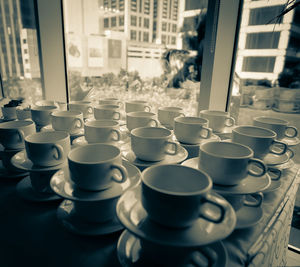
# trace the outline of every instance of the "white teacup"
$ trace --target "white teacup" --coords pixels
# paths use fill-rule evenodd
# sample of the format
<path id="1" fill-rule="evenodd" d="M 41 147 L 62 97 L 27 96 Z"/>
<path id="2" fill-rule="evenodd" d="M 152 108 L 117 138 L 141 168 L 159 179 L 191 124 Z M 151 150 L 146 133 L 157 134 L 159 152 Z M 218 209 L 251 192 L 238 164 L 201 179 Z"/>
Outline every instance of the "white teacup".
<path id="1" fill-rule="evenodd" d="M 121 106 L 122 104 L 121 100 L 120 102 L 119 99 L 115 98 L 102 98 L 104 99 L 100 99 L 98 103 L 101 105 L 116 105 Z"/>
<path id="2" fill-rule="evenodd" d="M 17 119 L 17 116 L 16 111 L 17 107 L 15 106 L 13 107 L 1 107 L 3 118 L 6 120 L 12 120 Z"/>
<path id="3" fill-rule="evenodd" d="M 126 121 L 128 130 L 130 131 L 136 128 L 149 126 L 153 126 L 152 125 L 156 127 L 158 126 L 158 121 L 154 118 L 156 118 L 156 114 L 151 112 L 139 111 L 137 112 L 131 112 L 126 114 Z"/>
<path id="4" fill-rule="evenodd" d="M 70 134 L 74 134 L 78 133 L 82 128 L 83 130 L 83 116 L 82 112 L 78 111 L 56 111 L 51 114 L 52 120 L 52 126 L 54 130 L 61 131 L 65 131 L 69 133 Z"/>
<path id="5" fill-rule="evenodd" d="M 198 168 L 202 170 L 208 174 L 211 178 L 215 184 L 224 185 L 234 185 L 238 184 L 249 175 L 259 177 L 263 176 L 267 172 L 267 168 L 261 160 L 253 158 L 253 151 L 248 147 L 244 145 L 236 143 L 228 142 L 223 142 L 216 141 L 214 142 L 208 142 L 200 145 L 199 155 L 199 159 Z M 252 169 L 255 165 L 255 170 Z"/>
<path id="6" fill-rule="evenodd" d="M 105 119 L 112 120 L 120 120 L 121 116 L 120 110 L 118 105 L 110 104 L 107 104 L 103 105 L 99 105 L 95 107 L 94 108 L 94 116 L 96 120 L 101 120 Z"/>
<path id="7" fill-rule="evenodd" d="M 234 209 L 236 211 L 240 210 L 243 206 L 254 207 L 260 207 L 263 201 L 263 194 L 259 192 L 260 193 L 256 193 L 249 195 L 251 196 L 241 195 L 230 195 L 226 194 L 222 195 L 231 205 Z M 249 200 L 249 197 L 251 197 L 251 200 Z"/>
<path id="8" fill-rule="evenodd" d="M 38 126 L 46 126 L 50 124 L 51 124 L 51 115 L 54 111 L 58 110 L 58 107 L 54 105 L 50 106 L 35 106 L 31 108 L 31 115 L 32 119 L 36 124 Z"/>
<path id="9" fill-rule="evenodd" d="M 246 126 L 239 126 L 232 130 L 232 141 L 234 142 L 243 144 L 250 147 L 254 152 L 254 157 L 262 159 L 269 153 L 277 154 L 279 155 L 284 154 L 287 150 L 287 145 L 281 142 L 275 140 L 277 136 L 275 132 L 269 129 L 264 128 L 255 126 L 250 126 L 244 125 Z"/>
<path id="10" fill-rule="evenodd" d="M 16 110 L 17 119 L 20 120 L 24 120 L 31 119 L 31 110 L 28 106 L 27 108 L 18 107 Z"/>
<path id="11" fill-rule="evenodd" d="M 159 127 L 139 127 L 141 128 L 136 128 L 131 131 L 131 146 L 132 150 L 139 159 L 149 161 L 159 161 L 164 159 L 166 155 L 174 155 L 178 154 L 179 144 L 169 140 L 172 138 L 172 132 L 167 129 Z"/>
<path id="12" fill-rule="evenodd" d="M 211 137 L 212 133 L 212 129 L 208 128 L 207 126 L 208 122 L 206 119 L 197 117 L 178 117 L 174 119 L 174 133 L 178 141 L 188 144 L 200 144 L 203 139 L 207 139 Z"/>
<path id="13" fill-rule="evenodd" d="M 269 129 L 274 131 L 277 135 L 277 139 L 280 140 L 286 137 L 288 138 L 292 138 L 297 136 L 298 132 L 297 128 L 293 126 L 288 126 L 289 122 L 285 120 L 271 117 L 262 116 L 260 117 L 255 117 L 253 120 L 253 125 L 256 126 Z"/>
<path id="14" fill-rule="evenodd" d="M 199 116 L 206 119 L 209 121 L 209 128 L 210 128 L 215 132 L 223 132 L 224 128 L 227 127 L 231 127 L 235 125 L 235 121 L 233 117 L 230 117 L 228 112 L 213 110 L 201 110 Z"/>
<path id="15" fill-rule="evenodd" d="M 75 148 L 68 154 L 68 160 L 71 180 L 75 183 L 75 185 L 84 190 L 97 191 L 111 187 L 113 182 L 121 183 L 125 181 L 128 176 L 126 168 L 122 164 L 121 150 L 115 146 L 107 144 L 101 144 L 90 144 Z"/>
<path id="16" fill-rule="evenodd" d="M 27 136 L 36 132 L 36 130 L 34 122 L 29 120 L 27 121 L 23 120 L 25 121 L 14 121 L 4 122 L 0 124 L 0 142 L 5 148 L 10 149 L 24 149 L 25 145 L 24 142 L 24 138 Z"/>
<path id="17" fill-rule="evenodd" d="M 74 111 L 81 111 L 83 113 L 83 117 L 84 119 L 90 117 L 93 113 L 93 111 L 92 102 L 88 101 L 72 101 L 67 105 L 69 106 L 69 110 Z"/>
<path id="18" fill-rule="evenodd" d="M 64 163 L 70 150 L 70 137 L 68 133 L 63 131 L 53 131 L 51 132 L 41 132 L 29 135 L 25 139 L 25 146 L 27 157 L 31 160 L 34 165 L 45 167 L 53 166 Z"/>
<path id="19" fill-rule="evenodd" d="M 118 122 L 113 120 L 94 120 L 92 121 L 88 121 L 84 123 L 85 138 L 89 144 L 94 143 L 105 143 L 110 142 L 117 141 L 121 140 L 121 133 L 119 129 L 120 127 Z"/>
<path id="20" fill-rule="evenodd" d="M 214 223 L 219 223 L 223 221 L 227 209 L 225 200 L 216 197 L 210 193 L 212 186 L 212 182 L 209 176 L 205 173 L 199 170 L 182 165 L 172 164 L 153 165 L 142 172 L 142 192 L 141 201 L 144 208 L 147 212 L 150 219 L 162 225 L 170 227 L 187 227 L 200 217 L 205 219 Z M 203 205 L 204 203 L 210 203 L 210 205 Z M 215 205 L 214 209 L 211 205 Z"/>
<path id="21" fill-rule="evenodd" d="M 161 124 L 165 125 L 169 125 L 173 126 L 174 124 L 174 118 L 181 116 L 185 116 L 184 112 L 183 114 L 183 109 L 179 107 L 160 107 L 162 108 L 158 108 L 158 119 Z"/>
<path id="22" fill-rule="evenodd" d="M 44 193 L 53 194 L 53 192 L 50 186 L 50 181 L 52 177 L 57 171 L 58 170 L 47 170 L 49 171 L 34 172 L 30 172 L 30 177 L 31 185 L 34 191 L 40 193 Z"/>
<path id="23" fill-rule="evenodd" d="M 116 205 L 118 200 L 122 193 L 122 186 L 116 185 L 108 189 L 106 189 L 101 200 L 91 201 L 74 201 L 74 210 L 79 217 L 84 221 L 93 223 L 97 222 L 98 223 L 103 223 L 113 219 L 116 215 Z"/>
<path id="24" fill-rule="evenodd" d="M 126 113 L 138 111 L 145 111 L 150 112 L 151 110 L 151 108 L 146 101 L 140 100 L 133 100 L 135 101 L 131 101 L 125 102 L 125 111 Z"/>

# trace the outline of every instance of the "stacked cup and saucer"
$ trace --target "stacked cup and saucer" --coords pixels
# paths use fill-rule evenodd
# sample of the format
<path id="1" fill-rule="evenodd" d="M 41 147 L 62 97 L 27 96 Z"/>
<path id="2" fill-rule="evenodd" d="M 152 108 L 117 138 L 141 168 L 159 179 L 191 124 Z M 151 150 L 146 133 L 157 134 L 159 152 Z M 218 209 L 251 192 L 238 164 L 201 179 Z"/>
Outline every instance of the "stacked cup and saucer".
<path id="1" fill-rule="evenodd" d="M 25 150 L 19 152 L 14 155 L 11 160 L 12 164 L 17 168 L 23 171 L 29 172 L 29 176 L 20 181 L 17 185 L 16 189 L 19 196 L 26 200 L 36 202 L 43 202 L 60 200 L 61 198 L 54 193 L 50 186 L 50 180 L 53 174 L 66 165 L 67 155 L 70 150 L 70 137 L 68 133 L 63 131 L 54 131 L 50 132 L 41 132 L 30 134 L 25 137 Z"/>
<path id="2" fill-rule="evenodd" d="M 212 133 L 212 129 L 208 127 L 208 120 L 203 118 L 197 117 L 186 117 L 180 116 L 175 118 L 174 119 L 174 133 L 181 146 L 185 148 L 188 152 L 188 158 L 193 158 L 199 156 L 199 148 L 200 144 L 211 141 L 219 141 L 220 137 Z"/>
<path id="3" fill-rule="evenodd" d="M 142 172 L 142 180 L 141 184 L 126 191 L 120 198 L 117 204 L 117 216 L 126 229 L 119 238 L 117 249 L 119 261 L 124 266 L 191 266 L 226 266 L 227 252 L 221 240 L 229 236 L 234 229 L 236 221 L 235 213 L 231 205 L 223 198 L 212 191 L 212 182 L 210 177 L 205 173 L 199 170 L 177 164 L 163 164 L 149 167 Z"/>
<path id="4" fill-rule="evenodd" d="M 31 134 L 36 132 L 35 126 L 34 122 L 29 120 L 25 121 L 14 120 L 16 121 L 11 121 L 0 123 L 0 145 L 1 143 L 0 152 L 1 166 L 0 173 L 1 177 L 6 178 L 23 178 L 29 174 L 27 170 L 21 170 L 15 167 L 11 162 L 12 157 L 18 153 L 24 150 L 25 146 L 24 141 L 25 137 Z"/>
<path id="5" fill-rule="evenodd" d="M 235 127 L 235 120 L 233 117 L 232 118 L 228 112 L 215 110 L 203 110 L 199 112 L 199 117 L 203 118 L 208 120 L 209 124 L 208 123 L 208 127 L 212 129 L 213 133 L 221 138 L 222 140 L 230 138 L 231 136 L 232 131 Z"/>
<path id="6" fill-rule="evenodd" d="M 120 196 L 129 188 L 138 184 L 141 176 L 140 171 L 135 167 L 122 159 L 120 149 L 114 145 L 101 143 L 96 143 L 77 147 L 73 149 L 68 156 L 68 167 L 58 171 L 53 176 L 50 183 L 52 190 L 58 195 L 65 199 L 57 209 L 57 217 L 64 227 L 71 232 L 76 234 L 90 236 L 104 235 L 116 232 L 124 228 L 119 222 L 116 216 L 116 204 Z"/>
<path id="7" fill-rule="evenodd" d="M 271 183 L 271 179 L 267 171 L 266 165 L 259 159 L 253 158 L 254 154 L 252 149 L 247 146 L 238 143 L 223 141 L 213 141 L 200 145 L 199 157 L 190 159 L 184 162 L 183 165 L 199 169 L 207 173 L 213 181 L 213 190 L 221 195 L 234 207 L 237 218 L 235 229 L 243 229 L 257 224 L 263 217 L 262 203 L 263 197 L 260 192 L 268 188 Z"/>
<path id="8" fill-rule="evenodd" d="M 162 126 L 170 130 L 174 130 L 174 119 L 177 117 L 181 116 L 185 116 L 185 115 L 182 108 L 181 107 L 177 107 L 170 106 L 166 107 L 162 107 L 158 108 L 157 114 L 158 120 Z"/>

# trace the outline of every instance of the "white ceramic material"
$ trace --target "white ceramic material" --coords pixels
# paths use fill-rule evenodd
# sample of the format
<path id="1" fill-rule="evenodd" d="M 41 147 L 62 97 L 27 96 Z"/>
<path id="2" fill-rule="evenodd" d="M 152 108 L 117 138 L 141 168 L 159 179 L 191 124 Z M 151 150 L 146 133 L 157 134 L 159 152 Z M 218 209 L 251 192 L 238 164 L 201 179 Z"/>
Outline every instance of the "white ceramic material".
<path id="1" fill-rule="evenodd" d="M 151 112 L 139 111 L 137 112 L 130 112 L 126 114 L 126 124 L 129 131 L 130 131 L 136 128 L 149 126 L 153 126 L 157 127 L 158 125 L 158 121 L 154 118 L 156 118 L 156 114 Z"/>
<path id="2" fill-rule="evenodd" d="M 36 132 L 36 130 L 34 122 L 29 120 L 27 121 L 12 121 L 0 123 L 0 142 L 5 148 L 14 150 L 17 149 L 24 149 L 25 146 L 24 141 L 25 137 Z"/>
<path id="3" fill-rule="evenodd" d="M 250 126 L 246 125 L 244 126 L 238 126 L 232 130 L 232 141 L 238 143 L 243 144 L 250 147 L 254 152 L 254 157 L 262 159 L 269 153 L 280 155 L 285 153 L 287 149 L 287 145 L 281 142 L 275 140 L 277 136 L 275 132 L 269 129 L 264 128 L 255 126 Z"/>
<path id="4" fill-rule="evenodd" d="M 158 108 L 158 114 L 157 112 L 159 122 L 163 125 L 169 125 L 173 127 L 174 123 L 174 119 L 179 116 L 185 116 L 184 112 L 183 114 L 183 109 L 179 107 L 162 107 Z"/>
<path id="5" fill-rule="evenodd" d="M 18 120 L 26 120 L 31 119 L 31 109 L 28 107 L 23 108 L 21 107 L 17 107 L 16 111 L 16 115 Z"/>
<path id="6" fill-rule="evenodd" d="M 208 142 L 200 145 L 199 156 L 199 160 L 198 167 L 209 175 L 212 179 L 215 184 L 224 185 L 235 185 L 239 183 L 249 175 L 260 177 L 266 174 L 267 168 L 263 161 L 253 158 L 253 151 L 249 147 L 237 143 L 227 142 L 222 141 L 222 142 L 215 141 L 213 142 Z M 255 171 L 250 167 L 254 166 L 258 167 Z"/>
<path id="7" fill-rule="evenodd" d="M 40 166 L 47 167 L 61 164 L 65 162 L 68 154 L 71 149 L 70 138 L 69 133 L 62 131 L 54 131 L 52 132 L 42 132 L 36 133 L 29 135 L 25 138 L 25 147 L 27 156 L 33 164 Z"/>
<path id="8" fill-rule="evenodd" d="M 31 116 L 36 125 L 42 127 L 51 124 L 51 113 L 59 109 L 58 108 L 56 105 L 49 105 L 47 106 L 35 106 L 31 107 Z"/>
<path id="9" fill-rule="evenodd" d="M 151 110 L 151 108 L 146 101 L 140 100 L 132 100 L 134 101 L 129 101 L 125 102 L 125 111 L 126 113 L 140 111 L 145 111 L 150 112 Z"/>
<path id="10" fill-rule="evenodd" d="M 82 112 L 78 111 L 56 111 L 51 114 L 52 120 L 52 127 L 54 130 L 61 131 L 65 131 L 69 133 L 70 134 L 78 134 L 83 128 L 83 116 Z"/>
<path id="11" fill-rule="evenodd" d="M 68 161 L 70 172 L 70 178 L 79 188 L 92 191 L 102 190 L 112 186 L 112 182 L 122 183 L 126 180 L 128 176 L 126 168 L 122 165 L 121 150 L 115 146 L 108 144 L 97 144 L 88 144 L 88 145 L 75 148 L 68 153 Z"/>
<path id="12" fill-rule="evenodd" d="M 96 143 L 106 143 L 116 141 L 120 141 L 122 137 L 120 130 L 120 126 L 118 122 L 113 120 L 94 120 L 92 121 L 88 121 L 84 123 L 84 126 L 85 138 L 89 144 Z"/>
<path id="13" fill-rule="evenodd" d="M 141 204 L 141 187 L 137 186 L 126 191 L 120 198 L 117 204 L 117 215 L 121 223 L 131 232 L 138 237 L 145 240 L 162 245 L 184 247 L 195 247 L 212 243 L 225 238 L 233 232 L 236 222 L 236 217 L 233 209 L 227 201 L 216 193 L 211 193 L 220 200 L 224 201 L 226 208 L 224 219 L 221 223 L 214 223 L 199 217 L 190 227 L 182 228 L 176 228 L 161 226 L 159 224 L 155 223 L 150 220 L 146 211 Z"/>
<path id="14" fill-rule="evenodd" d="M 208 139 L 211 137 L 212 133 L 212 129 L 211 129 L 207 127 L 208 123 L 208 120 L 202 118 L 196 117 L 178 117 L 174 119 L 174 133 L 178 141 L 188 144 L 197 144 L 201 143 L 203 139 Z"/>
<path id="15" fill-rule="evenodd" d="M 93 109 L 92 102 L 88 101 L 72 101 L 67 105 L 69 106 L 69 110 L 74 111 L 79 111 L 83 113 L 83 117 L 84 119 L 89 117 L 93 115 Z"/>
<path id="16" fill-rule="evenodd" d="M 122 103 L 119 99 L 115 98 L 111 97 L 113 98 L 105 98 L 101 99 L 98 101 L 99 105 L 114 105 L 121 106 L 122 104 Z"/>
<path id="17" fill-rule="evenodd" d="M 243 229 L 251 227 L 255 225 L 260 222 L 263 217 L 263 211 L 262 207 L 258 206 L 259 207 L 253 207 L 244 205 L 242 208 L 237 211 L 236 212 L 237 221 L 236 224 L 235 229 Z"/>
<path id="18" fill-rule="evenodd" d="M 231 127 L 235 125 L 235 121 L 233 117 L 230 117 L 229 113 L 228 112 L 213 110 L 201 110 L 199 116 L 202 118 L 204 118 L 208 120 L 209 122 L 208 127 L 212 129 L 215 132 L 223 132 L 224 128 L 227 127 Z"/>
<path id="19" fill-rule="evenodd" d="M 227 194 L 221 195 L 229 202 L 236 212 L 245 206 L 252 207 L 259 207 L 262 205 L 263 201 L 263 194 L 261 193 L 254 193 L 256 194 L 246 195 L 229 195 Z M 248 198 L 252 197 L 251 198 L 251 199 Z"/>
<path id="20" fill-rule="evenodd" d="M 210 194 L 212 187 L 212 182 L 209 176 L 205 173 L 199 170 L 181 165 L 164 164 L 162 165 L 152 166 L 144 170 L 142 174 L 142 191 L 141 202 L 150 219 L 162 225 L 169 227 L 184 227 L 191 226 L 194 222 L 200 218 L 216 223 L 221 223 L 224 219 L 227 210 L 224 202 Z M 216 207 L 214 209 L 206 206 L 205 202 Z"/>
<path id="21" fill-rule="evenodd" d="M 16 111 L 17 107 L 16 106 L 14 107 L 3 107 L 5 106 L 1 107 L 3 118 L 5 120 L 10 121 L 8 120 L 13 120 L 17 119 L 17 116 Z"/>
<path id="22" fill-rule="evenodd" d="M 300 139 L 297 137 L 293 137 L 295 138 L 284 138 L 280 141 L 286 144 L 287 146 L 292 147 L 290 146 L 295 146 L 299 144 L 300 144 Z"/>
<path id="23" fill-rule="evenodd" d="M 147 161 L 159 161 L 164 159 L 166 155 L 176 155 L 178 152 L 179 144 L 171 140 L 172 136 L 172 132 L 166 128 L 158 127 L 139 127 L 141 128 L 136 128 L 131 131 L 131 147 L 137 158 Z"/>
<path id="24" fill-rule="evenodd" d="M 283 164 L 289 161 L 294 155 L 294 152 L 290 153 L 291 150 L 287 150 L 287 152 L 281 155 L 277 155 L 272 153 L 267 154 L 263 159 L 264 163 L 269 166 L 274 166 Z"/>
<path id="25" fill-rule="evenodd" d="M 277 135 L 277 140 L 281 140 L 284 138 L 292 138 L 297 137 L 298 133 L 298 132 L 297 128 L 293 126 L 288 126 L 289 122 L 285 120 L 277 118 L 264 116 L 260 116 L 262 117 L 255 117 L 253 120 L 253 125 L 256 126 L 269 129 L 274 131 Z"/>
<path id="26" fill-rule="evenodd" d="M 94 116 L 96 120 L 101 120 L 105 119 L 110 120 L 120 120 L 121 118 L 121 113 L 120 109 L 118 105 L 108 104 L 102 104 L 104 105 L 99 105 L 95 107 L 94 108 Z"/>
<path id="27" fill-rule="evenodd" d="M 270 186 L 271 182 L 271 177 L 267 174 L 265 174 L 265 175 L 261 177 L 257 177 L 249 175 L 240 182 L 239 184 L 231 186 L 223 186 L 214 184 L 213 187 L 214 191 L 215 191 L 222 194 L 250 194 L 259 192 L 266 189 Z M 182 165 L 192 167 L 197 169 L 198 167 L 199 159 L 198 157 L 196 158 L 192 158 L 187 160 L 182 163 Z"/>

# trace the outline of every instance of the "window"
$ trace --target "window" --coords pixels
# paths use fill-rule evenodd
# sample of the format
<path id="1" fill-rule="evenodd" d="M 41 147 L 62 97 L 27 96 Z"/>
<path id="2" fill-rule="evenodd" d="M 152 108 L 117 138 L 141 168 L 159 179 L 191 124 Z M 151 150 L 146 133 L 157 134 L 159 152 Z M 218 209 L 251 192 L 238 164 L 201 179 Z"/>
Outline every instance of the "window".
<path id="1" fill-rule="evenodd" d="M 177 25 L 176 24 L 172 24 L 172 32 L 176 33 L 177 31 Z"/>
<path id="2" fill-rule="evenodd" d="M 28 49 L 24 49 L 24 54 L 28 54 Z"/>
<path id="3" fill-rule="evenodd" d="M 131 16 L 131 26 L 137 26 L 137 17 L 135 16 Z"/>
<path id="4" fill-rule="evenodd" d="M 162 44 L 167 44 L 167 36 L 166 35 L 162 35 Z"/>
<path id="5" fill-rule="evenodd" d="M 246 45 L 245 49 L 274 49 L 278 48 L 278 44 L 280 36 L 280 32 L 264 32 L 260 33 L 249 33 L 247 34 Z"/>
<path id="6" fill-rule="evenodd" d="M 117 25 L 116 21 L 116 17 L 112 17 L 111 20 L 111 27 L 116 27 Z"/>
<path id="7" fill-rule="evenodd" d="M 166 31 L 167 29 L 167 24 L 168 23 L 164 22 L 162 24 L 162 31 Z"/>
<path id="8" fill-rule="evenodd" d="M 144 18 L 144 28 L 150 29 L 149 28 L 149 19 L 148 18 Z"/>
<path id="9" fill-rule="evenodd" d="M 143 41 L 145 42 L 149 42 L 149 33 L 148 32 L 144 32 L 143 35 Z"/>
<path id="10" fill-rule="evenodd" d="M 281 23 L 282 21 L 282 17 L 278 20 L 275 19 L 278 14 L 280 14 L 284 7 L 285 6 L 273 6 L 269 7 L 255 8 L 250 10 L 249 23 L 249 25 L 265 25 L 271 23 L 269 22 L 277 23 Z"/>
<path id="11" fill-rule="evenodd" d="M 109 20 L 110 19 L 106 18 L 104 20 L 104 28 L 109 28 Z"/>
<path id="12" fill-rule="evenodd" d="M 23 39 L 23 44 L 26 44 L 27 42 L 27 40 L 25 39 Z"/>
<path id="13" fill-rule="evenodd" d="M 130 32 L 130 39 L 132 40 L 136 40 L 136 31 L 132 30 Z"/>
<path id="14" fill-rule="evenodd" d="M 143 26 L 142 25 L 142 17 L 139 17 L 139 27 Z"/>
<path id="15" fill-rule="evenodd" d="M 275 57 L 244 57 L 243 66 L 242 70 L 246 72 L 273 72 L 275 61 Z"/>
<path id="16" fill-rule="evenodd" d="M 136 0 L 131 0 L 131 11 L 136 12 L 137 10 L 137 5 Z"/>
<path id="17" fill-rule="evenodd" d="M 119 19 L 119 26 L 124 26 L 124 16 L 120 16 Z"/>
<path id="18" fill-rule="evenodd" d="M 172 45 L 176 45 L 176 37 L 172 37 L 171 39 L 171 43 Z"/>

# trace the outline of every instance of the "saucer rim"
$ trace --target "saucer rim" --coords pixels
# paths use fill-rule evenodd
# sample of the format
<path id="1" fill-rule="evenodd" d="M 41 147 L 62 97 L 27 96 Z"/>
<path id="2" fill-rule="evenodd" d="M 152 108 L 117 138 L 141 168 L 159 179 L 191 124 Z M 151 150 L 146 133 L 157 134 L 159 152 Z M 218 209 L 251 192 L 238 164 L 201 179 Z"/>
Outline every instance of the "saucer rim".
<path id="1" fill-rule="evenodd" d="M 278 140 L 279 141 L 285 143 L 287 146 L 292 147 L 297 145 L 300 144 L 300 141 L 299 136 L 298 138 L 297 136 L 292 138 L 286 137 L 282 138 L 284 139 Z M 294 142 L 292 141 L 295 140 Z"/>
<path id="2" fill-rule="evenodd" d="M 49 125 L 44 126 L 43 125 L 40 129 L 41 132 L 46 131 L 57 131 L 53 128 L 52 124 L 47 124 Z M 79 137 L 84 135 L 84 130 L 83 128 L 79 131 L 81 132 L 76 133 L 72 133 L 72 134 L 68 132 L 68 134 L 71 136 L 69 137 L 74 137 L 78 136 Z"/>
<path id="3" fill-rule="evenodd" d="M 84 236 L 99 236 L 106 235 L 120 231 L 125 227 L 121 224 L 116 216 L 112 219 L 106 222 L 102 223 L 96 223 L 91 222 L 91 223 L 84 221 L 83 222 L 90 226 L 89 230 L 90 229 L 94 230 L 91 232 L 81 231 L 75 226 L 74 225 L 74 221 L 73 223 L 69 220 L 72 215 L 71 215 L 65 211 L 62 207 L 66 202 L 74 202 L 71 200 L 66 199 L 61 202 L 56 211 L 56 216 L 58 220 L 62 225 L 65 228 L 72 233 Z M 102 227 L 106 225 L 110 222 L 115 223 L 112 225 L 106 227 L 110 229 L 105 231 L 105 226 L 104 228 Z M 95 233 L 94 227 L 93 229 L 92 226 L 96 226 L 97 224 L 97 228 L 98 232 L 100 229 L 100 232 Z"/>
<path id="4" fill-rule="evenodd" d="M 200 143 L 196 144 L 189 144 L 183 143 L 179 141 L 176 138 L 177 143 L 178 141 L 180 145 L 185 148 L 185 147 L 189 147 L 187 148 L 191 147 L 191 148 L 199 146 L 203 143 L 210 141 L 221 141 L 221 138 L 215 134 L 214 133 L 211 135 L 215 137 L 213 138 L 211 138 L 203 139 Z"/>
<path id="5" fill-rule="evenodd" d="M 72 145 L 83 146 L 89 144 L 86 139 L 84 135 L 80 136 L 79 136 L 74 139 L 73 138 Z M 126 136 L 127 141 L 121 140 L 117 141 L 105 142 L 98 142 L 101 143 L 107 143 L 115 145 L 120 145 L 122 146 L 130 142 L 130 139 L 128 135 L 127 138 Z M 85 139 L 81 141 L 80 142 L 84 142 L 80 144 L 76 143 L 76 139 L 78 143 L 78 139 Z M 93 144 L 95 144 L 94 142 Z M 124 143 L 121 143 L 122 142 Z"/>
<path id="6" fill-rule="evenodd" d="M 278 155 L 273 153 L 269 153 L 262 159 L 264 163 L 268 166 L 274 166 L 283 164 L 289 161 L 291 158 L 288 154 L 288 152 L 283 153 L 285 154 Z M 282 156 L 286 156 L 288 158 L 283 161 L 278 163 L 271 163 L 265 162 L 265 157 L 269 156 L 267 155 L 278 157 Z"/>
<path id="7" fill-rule="evenodd" d="M 271 183 L 269 187 L 264 190 L 261 191 L 261 193 L 265 194 L 273 192 L 280 188 L 282 186 L 282 182 L 279 180 L 272 180 L 271 178 Z M 272 186 L 272 183 L 279 184 L 277 185 L 273 188 L 269 188 Z"/>
<path id="8" fill-rule="evenodd" d="M 251 227 L 259 223 L 262 219 L 264 214 L 263 213 L 263 209 L 261 206 L 257 207 L 253 207 L 244 205 L 242 208 L 237 211 L 235 211 L 237 219 L 237 220 L 236 224 L 235 229 L 243 229 Z M 239 219 L 241 216 L 239 217 L 239 211 L 246 212 L 251 211 L 251 214 L 253 214 L 257 215 L 259 211 L 259 216 L 256 216 L 256 220 L 251 222 L 247 222 L 243 224 L 242 225 L 240 221 L 239 223 Z"/>

